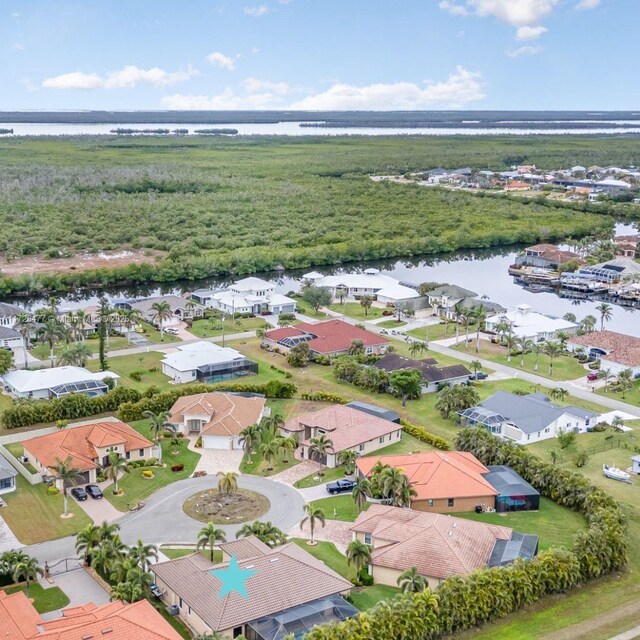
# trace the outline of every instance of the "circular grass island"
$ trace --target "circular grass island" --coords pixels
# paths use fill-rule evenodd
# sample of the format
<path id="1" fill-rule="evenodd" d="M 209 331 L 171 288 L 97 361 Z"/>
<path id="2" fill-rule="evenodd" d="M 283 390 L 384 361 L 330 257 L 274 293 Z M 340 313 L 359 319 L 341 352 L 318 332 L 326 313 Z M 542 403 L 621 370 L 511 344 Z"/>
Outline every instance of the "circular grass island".
<path id="1" fill-rule="evenodd" d="M 264 515 L 270 508 L 270 502 L 267 497 L 257 492 L 244 489 L 239 489 L 229 494 L 224 494 L 215 489 L 212 489 L 196 493 L 187 499 L 183 505 L 183 510 L 189 517 L 204 523 L 213 522 L 217 524 L 228 525 L 252 521 Z"/>

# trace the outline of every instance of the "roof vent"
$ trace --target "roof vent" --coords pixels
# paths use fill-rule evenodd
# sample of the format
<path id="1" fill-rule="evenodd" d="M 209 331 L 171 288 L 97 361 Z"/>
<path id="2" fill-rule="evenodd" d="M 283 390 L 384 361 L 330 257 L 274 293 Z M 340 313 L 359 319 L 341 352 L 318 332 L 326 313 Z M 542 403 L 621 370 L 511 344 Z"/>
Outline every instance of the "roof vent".
<path id="1" fill-rule="evenodd" d="M 281 558 L 276 557 L 271 559 L 270 560 L 271 563 L 276 562 Z"/>
<path id="2" fill-rule="evenodd" d="M 454 522 L 452 525 L 453 528 L 455 528 L 457 524 L 457 523 Z"/>
<path id="3" fill-rule="evenodd" d="M 246 569 L 250 569 L 254 568 L 254 565 L 248 565 L 244 568 Z"/>
<path id="4" fill-rule="evenodd" d="M 92 640 L 93 636 L 91 635 L 84 635 L 86 636 L 82 636 L 81 640 Z"/>
<path id="5" fill-rule="evenodd" d="M 453 532 L 454 531 L 449 531 L 448 536 L 451 537 Z"/>
<path id="6" fill-rule="evenodd" d="M 108 629 L 104 629 L 101 631 L 102 635 L 106 635 L 111 633 L 114 631 L 110 628 L 106 628 Z"/>

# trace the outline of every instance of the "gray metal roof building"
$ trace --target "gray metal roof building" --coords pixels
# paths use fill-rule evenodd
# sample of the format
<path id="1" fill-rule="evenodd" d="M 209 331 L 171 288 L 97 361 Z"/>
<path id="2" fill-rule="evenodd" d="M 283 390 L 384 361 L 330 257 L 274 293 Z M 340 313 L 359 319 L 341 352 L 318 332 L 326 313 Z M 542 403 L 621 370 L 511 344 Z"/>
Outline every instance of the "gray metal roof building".
<path id="1" fill-rule="evenodd" d="M 363 412 L 395 423 L 399 423 L 401 416 L 397 413 L 391 410 L 385 409 L 381 407 L 358 401 L 353 401 L 346 404 L 346 406 Z"/>
<path id="2" fill-rule="evenodd" d="M 519 511 L 534 511 L 539 509 L 540 493 L 511 468 L 507 466 L 500 465 L 488 466 L 489 472 L 482 475 L 499 493 L 496 497 L 496 512 Z"/>

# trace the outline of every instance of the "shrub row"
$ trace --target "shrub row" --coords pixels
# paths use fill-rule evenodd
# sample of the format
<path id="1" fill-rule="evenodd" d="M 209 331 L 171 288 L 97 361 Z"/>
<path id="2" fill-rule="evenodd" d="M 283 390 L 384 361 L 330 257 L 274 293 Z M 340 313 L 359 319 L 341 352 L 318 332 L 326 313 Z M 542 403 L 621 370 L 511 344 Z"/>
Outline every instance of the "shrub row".
<path id="1" fill-rule="evenodd" d="M 213 391 L 222 391 L 263 394 L 269 398 L 291 398 L 297 391 L 295 384 L 274 380 L 265 384 L 255 383 L 237 383 L 197 384 L 185 386 L 163 393 L 156 387 L 151 387 L 144 393 L 125 387 L 117 387 L 101 397 L 90 398 L 83 394 L 70 394 L 59 399 L 30 401 L 19 401 L 12 407 L 2 413 L 2 422 L 5 428 L 12 429 L 61 420 L 79 419 L 110 412 L 117 412 L 117 417 L 125 422 L 142 419 L 142 413 L 147 410 L 156 413 L 167 411 L 180 396 Z"/>
<path id="2" fill-rule="evenodd" d="M 314 392 L 312 393 L 306 392 L 301 394 L 301 398 L 304 400 L 313 401 L 323 401 L 330 402 L 338 404 L 347 404 L 349 400 L 337 395 L 323 392 Z"/>
<path id="3" fill-rule="evenodd" d="M 388 640 L 422 638 L 432 639 L 454 634 L 505 616 L 552 594 L 564 593 L 589 580 L 624 567 L 627 559 L 627 536 L 625 519 L 618 504 L 608 495 L 581 476 L 546 463 L 516 444 L 501 441 L 482 429 L 464 429 L 457 437 L 456 448 L 471 452 L 486 465 L 499 464 L 509 465 L 543 494 L 558 503 L 583 514 L 589 524 L 589 530 L 575 535 L 573 550 L 549 549 L 530 561 L 519 559 L 510 566 L 479 570 L 465 577 L 453 577 L 444 581 L 434 594 L 429 589 L 417 594 L 401 595 L 381 603 L 356 617 L 340 623 L 316 628 L 305 636 L 305 640 Z"/>
<path id="4" fill-rule="evenodd" d="M 446 451 L 451 448 L 448 441 L 429 432 L 421 426 L 414 425 L 404 419 L 400 419 L 400 423 L 403 427 L 405 432 L 419 440 L 428 444 L 440 450 Z"/>

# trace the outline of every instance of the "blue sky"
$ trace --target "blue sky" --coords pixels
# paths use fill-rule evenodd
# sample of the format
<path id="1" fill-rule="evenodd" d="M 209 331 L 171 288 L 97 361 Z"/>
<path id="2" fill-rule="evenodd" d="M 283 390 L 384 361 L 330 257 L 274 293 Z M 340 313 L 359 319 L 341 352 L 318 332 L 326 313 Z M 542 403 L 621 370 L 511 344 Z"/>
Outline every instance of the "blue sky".
<path id="1" fill-rule="evenodd" d="M 640 0 L 0 0 L 0 109 L 446 109 L 640 109 L 640 59 L 636 28 L 640 21 Z"/>

